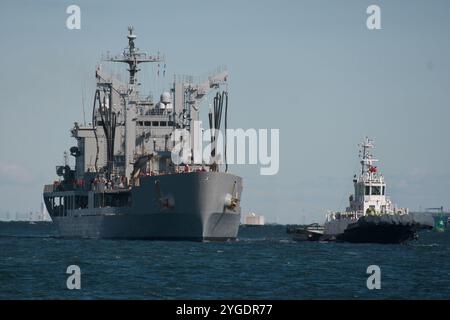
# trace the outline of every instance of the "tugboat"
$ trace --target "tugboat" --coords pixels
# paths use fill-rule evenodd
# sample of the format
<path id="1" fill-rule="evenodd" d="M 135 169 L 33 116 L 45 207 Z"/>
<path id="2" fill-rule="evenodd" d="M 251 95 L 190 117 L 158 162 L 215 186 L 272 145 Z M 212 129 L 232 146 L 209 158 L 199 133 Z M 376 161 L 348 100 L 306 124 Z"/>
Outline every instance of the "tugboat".
<path id="1" fill-rule="evenodd" d="M 344 212 L 331 212 L 326 215 L 326 221 L 324 225 L 324 235 L 322 240 L 329 240 L 342 241 L 356 243 L 401 243 L 418 238 L 418 231 L 422 229 L 430 229 L 433 227 L 416 221 L 407 208 L 398 208 L 387 196 L 386 182 L 376 166 L 374 165 L 378 160 L 373 158 L 370 150 L 374 148 L 373 140 L 367 138 L 360 144 L 361 170 L 359 177 L 355 175 L 353 180 L 354 186 L 354 194 L 349 197 L 349 205 Z"/>

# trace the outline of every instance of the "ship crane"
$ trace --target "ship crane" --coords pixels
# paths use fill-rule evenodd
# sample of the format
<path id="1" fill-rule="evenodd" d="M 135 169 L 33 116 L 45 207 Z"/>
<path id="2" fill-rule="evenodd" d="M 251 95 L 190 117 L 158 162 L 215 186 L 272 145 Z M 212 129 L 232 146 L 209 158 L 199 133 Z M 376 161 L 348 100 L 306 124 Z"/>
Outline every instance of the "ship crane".
<path id="1" fill-rule="evenodd" d="M 192 86 L 190 84 L 186 90 L 188 99 L 187 104 L 197 112 L 198 112 L 200 105 L 211 90 L 218 90 L 214 98 L 214 110 L 210 109 L 209 112 L 209 124 L 211 131 L 211 143 L 212 147 L 211 154 L 212 161 L 211 168 L 212 171 L 218 171 L 217 159 L 216 158 L 217 140 L 216 131 L 220 131 L 223 107 L 225 103 L 225 134 L 227 129 L 228 91 L 219 92 L 221 85 L 226 85 L 228 80 L 228 74 L 227 70 L 223 70 L 211 76 L 205 81 L 199 84 Z M 224 147 L 225 167 L 225 171 L 228 171 L 228 166 L 226 156 L 226 141 L 225 139 Z M 191 115 L 189 111 L 189 119 Z M 226 133 L 225 138 L 226 140 Z"/>
<path id="2" fill-rule="evenodd" d="M 210 107 L 209 114 L 209 124 L 211 135 L 211 158 L 210 169 L 213 171 L 218 171 L 218 160 L 216 152 L 217 140 L 216 132 L 220 130 L 222 119 L 222 113 L 225 113 L 224 128 L 226 133 L 227 125 L 228 95 L 227 87 L 229 76 L 228 72 L 224 67 L 220 67 L 205 80 L 199 83 L 193 85 L 192 77 L 182 76 L 175 77 L 172 92 L 174 93 L 175 103 L 174 117 L 180 121 L 176 124 L 190 131 L 193 126 L 194 122 L 199 120 L 199 115 L 200 105 L 204 102 L 206 98 L 212 91 L 216 91 L 214 98 L 214 110 Z M 225 172 L 228 168 L 226 158 L 226 134 L 225 137 L 224 146 Z M 191 136 L 191 147 L 196 143 L 195 131 Z M 222 86 L 225 86 L 224 91 L 220 92 Z"/>
<path id="3" fill-rule="evenodd" d="M 193 107 L 198 112 L 200 105 L 211 90 L 215 90 L 220 88 L 220 86 L 227 83 L 229 75 L 228 76 L 228 71 L 224 70 L 208 78 L 208 80 L 196 85 L 189 85 L 186 89 L 186 93 L 187 91 L 189 97 L 187 103 Z"/>

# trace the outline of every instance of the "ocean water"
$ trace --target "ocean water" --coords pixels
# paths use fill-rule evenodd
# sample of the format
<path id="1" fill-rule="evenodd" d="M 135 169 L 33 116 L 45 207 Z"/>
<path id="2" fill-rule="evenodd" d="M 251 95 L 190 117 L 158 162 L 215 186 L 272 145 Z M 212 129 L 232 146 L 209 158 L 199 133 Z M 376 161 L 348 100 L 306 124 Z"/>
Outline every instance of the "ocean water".
<path id="1" fill-rule="evenodd" d="M 285 231 L 285 226 L 244 227 L 239 230 L 239 240 L 234 242 L 176 242 L 154 241 L 71 240 L 57 238 L 53 227 L 50 223 L 2 222 L 0 226 L 0 299 L 450 299 L 450 231 L 445 233 L 423 232 L 419 240 L 405 245 L 394 245 L 294 242 Z M 69 265 L 78 265 L 81 270 L 81 290 L 69 290 L 66 286 L 67 277 L 66 270 Z M 366 272 L 369 265 L 378 265 L 381 269 L 381 290 L 367 290 L 366 281 L 369 276 Z"/>

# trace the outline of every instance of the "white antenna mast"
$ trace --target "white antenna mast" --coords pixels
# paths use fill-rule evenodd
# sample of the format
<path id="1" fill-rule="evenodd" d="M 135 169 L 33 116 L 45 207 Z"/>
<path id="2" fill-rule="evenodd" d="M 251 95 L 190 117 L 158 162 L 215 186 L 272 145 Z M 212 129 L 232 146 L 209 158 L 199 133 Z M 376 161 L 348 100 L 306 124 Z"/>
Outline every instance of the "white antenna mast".
<path id="1" fill-rule="evenodd" d="M 81 84 L 82 98 L 82 106 L 83 116 L 84 126 L 86 126 L 86 122 L 85 105 L 85 95 L 84 84 L 83 79 Z"/>

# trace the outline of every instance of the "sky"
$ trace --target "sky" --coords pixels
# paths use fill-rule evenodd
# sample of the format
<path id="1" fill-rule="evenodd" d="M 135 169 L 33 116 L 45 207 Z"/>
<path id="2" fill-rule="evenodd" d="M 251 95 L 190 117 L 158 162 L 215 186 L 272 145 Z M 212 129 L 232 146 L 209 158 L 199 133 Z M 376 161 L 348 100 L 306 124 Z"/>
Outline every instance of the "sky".
<path id="1" fill-rule="evenodd" d="M 415 210 L 439 206 L 450 207 L 450 125 L 450 1 L 434 0 L 431 6 L 429 1 L 300 0 L 258 1 L 229 0 L 225 1 L 68 1 L 45 0 L 41 1 L 0 1 L 0 40 L 0 214 L 39 210 L 43 186 L 56 179 L 55 166 L 63 162 L 63 152 L 75 144 L 69 133 L 74 121 L 83 122 L 83 104 L 88 119 L 95 88 L 94 70 L 102 55 L 108 52 L 121 53 L 126 44 L 127 25 L 132 24 L 138 37 L 136 43 L 141 50 L 166 54 L 168 80 L 174 74 L 204 75 L 219 65 L 226 65 L 230 74 L 230 101 L 229 126 L 235 128 L 275 128 L 280 130 L 280 171 L 275 176 L 261 176 L 256 165 L 234 165 L 230 169 L 244 178 L 242 203 L 243 214 L 252 211 L 265 216 L 269 222 L 286 223 L 323 222 L 327 210 L 344 210 L 352 189 L 352 177 L 359 170 L 358 145 L 366 135 L 375 139 L 375 156 L 380 159 L 379 167 L 387 181 L 389 194 L 396 204 Z M 157 96 L 169 81 L 157 78 L 154 66 L 140 73 L 143 84 Z M 66 8 L 74 3 L 81 8 L 81 30 L 68 30 Z M 381 10 L 381 30 L 369 30 L 366 25 L 368 5 L 377 4 Z"/>

